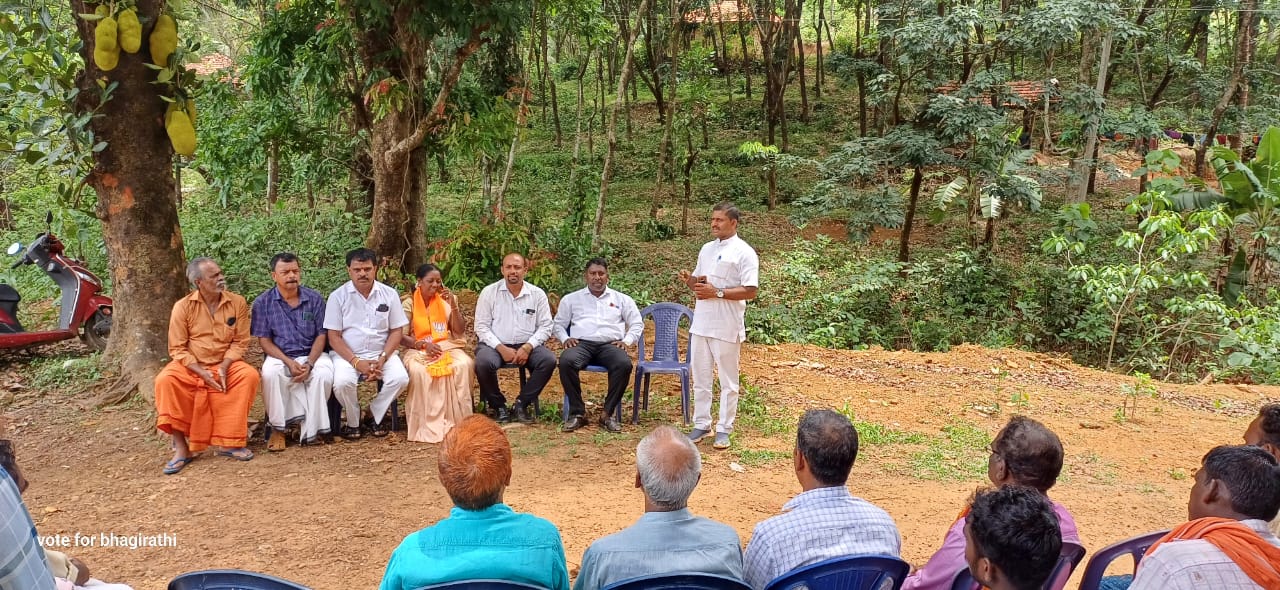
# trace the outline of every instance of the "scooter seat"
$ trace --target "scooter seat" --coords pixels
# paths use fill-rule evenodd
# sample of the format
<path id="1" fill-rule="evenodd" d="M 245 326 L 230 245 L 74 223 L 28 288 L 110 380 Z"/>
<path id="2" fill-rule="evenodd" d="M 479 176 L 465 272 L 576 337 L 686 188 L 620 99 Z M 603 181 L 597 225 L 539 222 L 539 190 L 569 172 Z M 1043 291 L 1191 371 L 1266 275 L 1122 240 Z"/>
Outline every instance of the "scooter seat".
<path id="1" fill-rule="evenodd" d="M 10 285 L 5 283 L 0 283 L 0 302 L 18 302 L 22 299 L 16 289 Z"/>

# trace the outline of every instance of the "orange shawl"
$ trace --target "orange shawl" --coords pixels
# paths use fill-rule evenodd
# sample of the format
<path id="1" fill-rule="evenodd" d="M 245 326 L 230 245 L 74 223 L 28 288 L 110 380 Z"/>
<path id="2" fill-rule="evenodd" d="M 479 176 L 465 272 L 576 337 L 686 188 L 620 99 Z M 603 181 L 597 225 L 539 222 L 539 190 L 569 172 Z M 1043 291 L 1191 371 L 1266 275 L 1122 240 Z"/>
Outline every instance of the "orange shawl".
<path id="1" fill-rule="evenodd" d="M 429 339 L 433 342 L 440 343 L 448 339 L 450 335 L 448 328 L 449 309 L 447 305 L 439 294 L 434 295 L 429 302 L 424 303 L 420 291 L 415 290 L 413 297 L 413 306 L 412 321 L 415 340 L 425 340 Z M 448 376 L 452 374 L 451 357 L 447 349 L 439 358 L 427 365 L 428 374 L 434 377 Z"/>
<path id="2" fill-rule="evenodd" d="M 1219 549 L 1238 565 L 1245 574 L 1262 588 L 1280 588 L 1280 548 L 1270 544 L 1252 529 L 1236 520 L 1216 517 L 1207 517 L 1190 521 L 1175 528 L 1151 546 L 1144 555 L 1150 556 L 1162 543 L 1171 541 L 1203 539 Z"/>

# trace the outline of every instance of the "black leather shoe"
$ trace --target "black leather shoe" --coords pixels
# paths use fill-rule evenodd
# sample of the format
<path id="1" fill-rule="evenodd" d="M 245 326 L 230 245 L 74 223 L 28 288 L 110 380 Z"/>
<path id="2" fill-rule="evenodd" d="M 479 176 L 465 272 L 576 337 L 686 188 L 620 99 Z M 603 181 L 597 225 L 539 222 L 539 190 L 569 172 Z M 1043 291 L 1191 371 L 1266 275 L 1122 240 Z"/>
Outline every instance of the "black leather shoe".
<path id="1" fill-rule="evenodd" d="M 514 409 L 514 414 L 515 420 L 525 424 L 530 424 L 534 422 L 534 417 L 530 414 L 525 404 L 517 404 Z"/>
<path id="2" fill-rule="evenodd" d="M 577 415 L 571 417 L 562 424 L 562 432 L 572 432 L 580 428 L 585 427 L 588 423 L 587 419 L 583 416 Z"/>
<path id="3" fill-rule="evenodd" d="M 502 407 L 497 409 L 496 416 L 496 421 L 501 424 L 508 423 L 512 422 L 512 416 L 510 411 L 506 407 Z"/>
<path id="4" fill-rule="evenodd" d="M 600 427 L 609 432 L 614 433 L 618 433 L 622 432 L 622 426 L 617 420 L 612 417 L 602 417 L 599 421 Z"/>

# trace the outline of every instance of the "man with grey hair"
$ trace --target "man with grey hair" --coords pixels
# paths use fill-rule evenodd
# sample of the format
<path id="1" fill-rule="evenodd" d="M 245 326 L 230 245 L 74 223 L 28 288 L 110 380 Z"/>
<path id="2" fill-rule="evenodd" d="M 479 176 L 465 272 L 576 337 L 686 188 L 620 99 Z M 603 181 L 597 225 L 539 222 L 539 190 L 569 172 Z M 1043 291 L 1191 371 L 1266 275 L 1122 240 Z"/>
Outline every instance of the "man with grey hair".
<path id="1" fill-rule="evenodd" d="M 660 426 L 642 440 L 636 450 L 637 471 L 635 484 L 644 494 L 645 514 L 631 527 L 597 540 L 584 553 L 574 590 L 597 590 L 616 582 L 636 577 L 672 573 L 706 573 L 742 579 L 743 573 L 741 545 L 736 531 L 728 525 L 693 515 L 687 507 L 688 499 L 701 477 L 701 457 L 693 442 L 671 426 Z"/>
<path id="2" fill-rule="evenodd" d="M 219 447 L 217 454 L 243 461 L 252 460 L 253 454 L 247 447 L 247 417 L 260 381 L 259 372 L 242 360 L 250 342 L 249 308 L 243 296 L 227 291 L 223 271 L 212 258 L 198 257 L 189 263 L 186 275 L 196 290 L 174 304 L 168 328 L 169 362 L 154 379 L 158 429 L 172 436 L 173 456 L 162 472 L 168 475 L 179 473 L 202 450 L 210 446 Z"/>

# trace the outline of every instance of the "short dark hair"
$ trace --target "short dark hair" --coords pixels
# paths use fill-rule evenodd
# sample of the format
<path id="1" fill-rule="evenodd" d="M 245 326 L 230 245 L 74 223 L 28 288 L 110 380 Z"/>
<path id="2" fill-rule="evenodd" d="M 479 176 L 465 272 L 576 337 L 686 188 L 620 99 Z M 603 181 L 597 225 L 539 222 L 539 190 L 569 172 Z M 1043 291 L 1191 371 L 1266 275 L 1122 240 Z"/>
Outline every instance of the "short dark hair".
<path id="1" fill-rule="evenodd" d="M 967 519 L 970 540 L 975 546 L 976 553 L 990 561 L 1014 587 L 1020 590 L 1034 590 L 1040 588 L 1052 573 L 1060 557 L 1062 544 L 1060 525 L 1052 505 L 1042 493 L 1032 488 L 1018 485 L 1006 485 L 996 489 L 978 492 L 973 499 Z"/>
<path id="2" fill-rule="evenodd" d="M 13 445 L 11 441 L 7 439 L 0 439 L 0 468 L 2 468 L 8 473 L 10 478 L 15 482 L 15 485 L 19 485 L 19 475 Z"/>
<path id="3" fill-rule="evenodd" d="M 418 267 L 415 274 L 416 278 L 420 280 L 432 271 L 441 272 L 437 266 L 431 263 L 424 263 Z"/>
<path id="4" fill-rule="evenodd" d="M 845 485 L 858 453 L 858 434 L 848 417 L 828 409 L 806 411 L 799 421 L 797 432 L 797 448 L 806 461 L 813 476 L 822 484 L 828 486 Z"/>
<path id="5" fill-rule="evenodd" d="M 1041 423 L 1025 416 L 1014 415 L 997 435 L 992 444 L 992 449 L 1003 461 L 1017 483 L 1046 492 L 1055 484 L 1063 466 L 1064 454 L 1062 443 L 1057 435 Z"/>
<path id="6" fill-rule="evenodd" d="M 729 219 L 735 221 L 740 221 L 741 213 L 739 209 L 731 202 L 725 201 L 717 204 L 713 207 L 713 211 L 719 211 L 724 212 Z"/>
<path id="7" fill-rule="evenodd" d="M 1263 435 L 1262 442 L 1271 444 L 1280 448 L 1280 403 L 1270 403 L 1261 407 L 1259 411 L 1259 425 Z"/>
<path id="8" fill-rule="evenodd" d="M 378 262 L 377 253 L 370 249 L 362 247 L 349 251 L 346 256 L 346 266 L 349 267 L 356 261 L 363 261 L 370 262 L 377 266 Z"/>
<path id="9" fill-rule="evenodd" d="M 1202 468 L 1206 477 L 1221 481 L 1230 493 L 1232 510 L 1249 518 L 1272 521 L 1280 510 L 1280 468 L 1275 457 L 1261 448 L 1247 445 L 1231 446 L 1224 445 L 1213 448 L 1202 458 Z"/>
<path id="10" fill-rule="evenodd" d="M 287 263 L 292 262 L 299 262 L 299 258 L 294 253 L 288 252 L 281 252 L 274 255 L 270 260 L 269 265 L 269 270 L 274 273 L 279 262 L 283 262 Z"/>
<path id="11" fill-rule="evenodd" d="M 602 266 L 607 272 L 609 266 L 606 260 L 602 257 L 594 257 L 587 262 L 584 268 L 584 272 L 588 271 L 593 266 Z"/>

